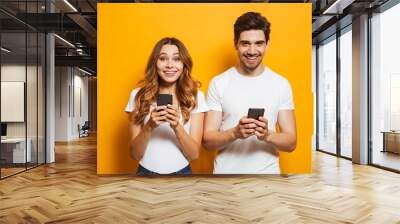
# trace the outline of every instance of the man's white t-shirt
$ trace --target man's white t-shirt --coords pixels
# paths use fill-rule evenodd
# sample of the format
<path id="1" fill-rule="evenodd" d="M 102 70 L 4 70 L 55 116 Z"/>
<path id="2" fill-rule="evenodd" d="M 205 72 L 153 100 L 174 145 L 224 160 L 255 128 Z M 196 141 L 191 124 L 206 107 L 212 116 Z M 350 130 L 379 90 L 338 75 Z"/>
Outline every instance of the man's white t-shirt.
<path id="1" fill-rule="evenodd" d="M 169 174 L 180 170 L 187 166 L 189 162 L 181 151 L 179 143 L 174 132 L 168 122 L 164 122 L 153 130 L 143 157 L 138 164 L 151 171 L 161 174 Z M 189 114 L 199 113 L 208 111 L 207 103 L 206 103 L 204 95 L 200 90 L 198 90 L 197 99 L 197 107 Z M 126 112 L 132 112 L 134 109 L 134 103 L 135 97 L 139 90 L 139 87 L 131 91 L 130 97 L 125 109 Z M 190 120 L 183 125 L 185 131 L 190 134 Z M 145 124 L 149 119 L 149 114 L 147 114 L 144 120 Z M 156 105 L 155 102 L 151 105 L 150 110 L 154 109 Z M 181 124 L 183 124 L 183 118 L 181 114 Z"/>
<path id="2" fill-rule="evenodd" d="M 209 85 L 207 99 L 209 110 L 219 111 L 223 112 L 223 116 L 220 131 L 224 131 L 231 128 L 235 127 L 243 116 L 247 116 L 248 108 L 265 108 L 264 116 L 268 121 L 268 126 L 269 130 L 275 130 L 279 110 L 293 110 L 294 106 L 291 87 L 287 79 L 266 67 L 263 73 L 254 77 L 245 76 L 240 73 L 233 67 L 213 78 Z M 256 135 L 245 139 L 238 139 L 228 145 L 219 152 L 214 162 L 214 174 L 280 174 L 278 151 L 275 148 L 268 144 L 257 139 Z"/>

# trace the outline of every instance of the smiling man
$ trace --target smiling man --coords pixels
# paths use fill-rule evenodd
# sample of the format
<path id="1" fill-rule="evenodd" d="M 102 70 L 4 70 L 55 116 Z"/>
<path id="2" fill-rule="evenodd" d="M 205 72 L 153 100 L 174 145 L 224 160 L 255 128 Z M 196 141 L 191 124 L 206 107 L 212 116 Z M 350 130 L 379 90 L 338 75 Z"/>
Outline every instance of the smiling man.
<path id="1" fill-rule="evenodd" d="M 214 162 L 214 174 L 280 174 L 279 159 L 279 151 L 292 152 L 296 146 L 296 126 L 292 93 L 291 87 L 287 79 L 271 70 L 263 64 L 263 59 L 269 43 L 270 27 L 268 20 L 259 13 L 247 12 L 239 17 L 234 24 L 234 43 L 239 59 L 239 63 L 221 74 L 213 78 L 209 86 L 207 102 L 210 110 L 206 115 L 203 140 L 205 147 L 210 150 L 217 150 L 218 154 Z M 256 119 L 247 117 L 250 108 L 264 109 L 264 114 Z M 276 123 L 279 127 L 279 132 L 275 131 Z"/>

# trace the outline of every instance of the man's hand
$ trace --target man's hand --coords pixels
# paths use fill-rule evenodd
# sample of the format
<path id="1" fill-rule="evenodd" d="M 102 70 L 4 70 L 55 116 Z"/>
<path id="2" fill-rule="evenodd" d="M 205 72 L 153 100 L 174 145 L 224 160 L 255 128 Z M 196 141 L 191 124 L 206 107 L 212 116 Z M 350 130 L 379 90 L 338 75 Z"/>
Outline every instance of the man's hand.
<path id="1" fill-rule="evenodd" d="M 263 117 L 259 117 L 259 119 L 254 121 L 257 126 L 255 129 L 255 134 L 259 140 L 263 141 L 267 141 L 267 138 L 269 135 L 270 134 L 268 128 L 268 121 L 267 119 Z"/>
<path id="2" fill-rule="evenodd" d="M 235 128 L 234 132 L 235 138 L 245 139 L 255 134 L 257 126 L 255 122 L 256 122 L 256 120 L 251 118 L 247 118 L 247 116 L 243 117 L 242 117 L 239 122 Z"/>

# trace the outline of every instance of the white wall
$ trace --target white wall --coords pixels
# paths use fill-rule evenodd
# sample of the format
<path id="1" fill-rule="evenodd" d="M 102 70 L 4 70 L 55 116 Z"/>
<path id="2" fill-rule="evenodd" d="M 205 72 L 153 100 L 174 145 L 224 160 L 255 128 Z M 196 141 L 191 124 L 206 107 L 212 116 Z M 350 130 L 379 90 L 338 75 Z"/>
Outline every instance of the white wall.
<path id="1" fill-rule="evenodd" d="M 69 110 L 68 112 L 69 104 L 69 95 L 68 97 L 69 89 L 69 68 L 65 67 L 56 67 L 55 70 L 55 141 L 68 141 L 68 130 L 69 126 L 68 124 Z"/>
<path id="2" fill-rule="evenodd" d="M 56 124 L 55 141 L 70 141 L 79 137 L 78 128 L 78 124 L 83 125 L 88 119 L 88 78 L 76 68 L 68 67 L 56 67 L 56 77 L 55 108 L 55 122 Z"/>
<path id="3" fill-rule="evenodd" d="M 50 33 L 46 35 L 46 75 L 45 79 L 46 87 L 46 118 L 45 116 L 46 122 L 46 163 L 55 162 L 55 88 L 55 43 L 54 34 Z M 46 5 L 51 13 L 54 9 L 50 3 L 51 2 L 47 0 Z"/>
<path id="4" fill-rule="evenodd" d="M 79 72 L 78 75 L 76 74 L 77 70 L 74 70 L 75 73 L 74 78 L 74 110 L 72 122 L 72 135 L 76 137 L 78 137 L 79 133 L 77 128 L 78 124 L 83 125 L 85 121 L 88 121 L 88 77 L 86 76 L 84 77 L 80 75 L 83 74 Z"/>
<path id="5" fill-rule="evenodd" d="M 352 144 L 352 162 L 359 164 L 368 164 L 368 37 L 368 14 L 364 14 L 353 19 L 352 26 Z"/>

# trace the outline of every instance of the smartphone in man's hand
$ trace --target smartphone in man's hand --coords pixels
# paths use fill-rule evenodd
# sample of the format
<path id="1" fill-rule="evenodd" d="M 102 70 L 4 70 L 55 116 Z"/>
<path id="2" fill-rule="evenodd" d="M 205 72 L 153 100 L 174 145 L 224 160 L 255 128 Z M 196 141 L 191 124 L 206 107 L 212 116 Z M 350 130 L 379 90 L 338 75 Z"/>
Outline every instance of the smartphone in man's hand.
<path id="1" fill-rule="evenodd" d="M 256 120 L 260 119 L 259 118 L 259 117 L 263 117 L 264 115 L 264 108 L 249 108 L 248 111 L 248 118 L 252 118 Z"/>
<path id="2" fill-rule="evenodd" d="M 173 103 L 173 98 L 172 94 L 158 94 L 156 98 L 157 106 L 162 106 L 166 105 L 165 106 L 169 104 L 172 105 Z"/>

